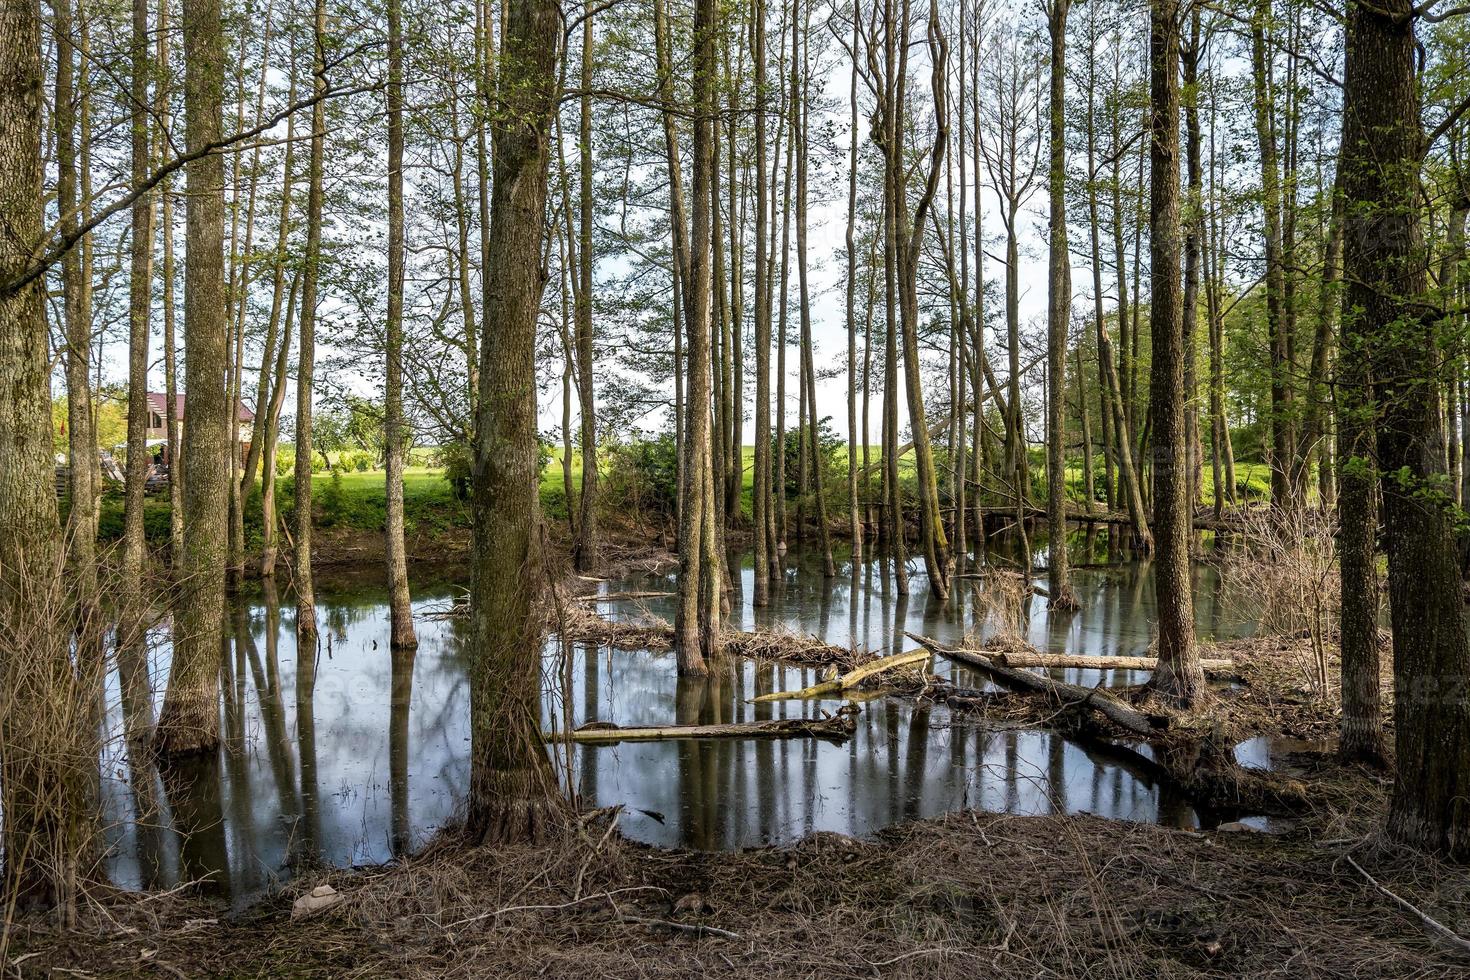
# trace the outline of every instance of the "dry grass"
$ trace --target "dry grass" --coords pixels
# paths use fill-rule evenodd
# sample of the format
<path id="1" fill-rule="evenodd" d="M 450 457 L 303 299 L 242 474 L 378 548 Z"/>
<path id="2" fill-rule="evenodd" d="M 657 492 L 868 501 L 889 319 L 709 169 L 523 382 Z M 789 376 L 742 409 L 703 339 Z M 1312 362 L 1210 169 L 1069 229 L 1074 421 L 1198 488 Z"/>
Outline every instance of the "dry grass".
<path id="1" fill-rule="evenodd" d="M 466 977 L 474 976 L 629 977 L 977 977 L 1201 978 L 1212 977 L 1453 977 L 1470 967 L 1425 935 L 1416 921 L 1373 891 L 1341 859 L 1345 851 L 1392 890 L 1444 922 L 1459 924 L 1470 914 L 1470 872 L 1366 844 L 1331 842 L 1328 833 L 1368 834 L 1382 792 L 1365 784 L 1356 795 L 1367 803 L 1335 825 L 1308 822 L 1287 836 L 1204 834 L 1084 817 L 1010 817 L 967 812 L 889 829 L 868 842 L 818 833 L 791 847 L 732 854 L 657 850 L 630 843 L 589 822 L 571 840 L 550 848 L 467 848 L 450 837 L 398 867 L 359 874 L 336 872 L 307 881 L 242 918 L 215 920 L 217 911 L 181 894 L 158 900 L 115 894 L 87 908 L 84 938 L 39 928 L 16 937 L 22 977 L 60 968 L 81 975 L 139 976 Z M 326 880 L 346 895 L 339 905 L 302 921 L 289 918 L 291 899 Z"/>

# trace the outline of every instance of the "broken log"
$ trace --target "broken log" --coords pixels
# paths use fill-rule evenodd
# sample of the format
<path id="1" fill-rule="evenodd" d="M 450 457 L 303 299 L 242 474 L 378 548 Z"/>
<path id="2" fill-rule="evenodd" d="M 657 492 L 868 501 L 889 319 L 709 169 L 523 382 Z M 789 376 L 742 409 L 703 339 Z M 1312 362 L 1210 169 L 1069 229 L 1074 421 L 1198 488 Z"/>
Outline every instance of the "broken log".
<path id="1" fill-rule="evenodd" d="M 902 667 L 912 666 L 928 661 L 931 656 L 929 650 L 919 649 L 892 656 L 871 661 L 844 674 L 797 691 L 769 693 L 748 699 L 749 703 L 760 703 L 794 699 L 815 698 L 830 694 L 839 694 L 857 686 L 865 680 Z"/>
<path id="2" fill-rule="evenodd" d="M 1039 652 L 982 652 L 994 662 L 1002 666 L 1019 667 L 1102 669 L 1122 669 L 1151 671 L 1156 668 L 1157 660 L 1151 657 L 1119 656 L 1095 656 L 1045 653 Z M 1233 659 L 1205 659 L 1200 662 L 1206 671 L 1233 671 Z"/>
<path id="3" fill-rule="evenodd" d="M 912 633 L 905 634 L 933 652 L 953 661 L 978 669 L 1005 686 L 1047 695 L 1063 705 L 1075 704 L 1098 712 L 1119 727 L 1137 735 L 1150 737 L 1167 728 L 1170 722 L 1168 716 L 1139 712 L 1103 690 L 1064 683 L 1045 676 L 998 663 L 996 656 L 980 651 L 946 647 L 931 638 Z"/>
<path id="4" fill-rule="evenodd" d="M 629 741 L 653 741 L 683 739 L 747 738 L 812 738 L 841 742 L 849 738 L 856 726 L 851 717 L 857 713 L 854 709 L 826 718 L 786 719 L 741 723 L 697 725 L 647 726 L 621 727 L 605 723 L 593 722 L 569 732 L 548 733 L 544 737 L 546 741 L 573 742 L 580 744 L 601 745 Z"/>

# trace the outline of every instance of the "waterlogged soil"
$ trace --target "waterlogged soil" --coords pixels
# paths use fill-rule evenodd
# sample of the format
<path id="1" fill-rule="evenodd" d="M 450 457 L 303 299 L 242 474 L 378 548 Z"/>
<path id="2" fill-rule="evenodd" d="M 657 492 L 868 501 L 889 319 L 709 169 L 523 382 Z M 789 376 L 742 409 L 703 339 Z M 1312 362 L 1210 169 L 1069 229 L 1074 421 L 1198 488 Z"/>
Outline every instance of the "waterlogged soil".
<path id="1" fill-rule="evenodd" d="M 1378 772 L 1337 766 L 1330 754 L 1331 706 L 1302 689 L 1291 643 L 1253 639 L 1248 599 L 1226 595 L 1212 563 L 1195 569 L 1197 628 L 1202 640 L 1237 650 L 1247 711 L 1293 719 L 1234 748 L 1238 762 L 1299 778 L 1321 804 L 1292 821 L 1225 821 L 1094 746 L 896 695 L 865 698 L 850 741 L 693 741 L 574 747 L 565 776 L 583 810 L 611 807 L 538 847 L 477 847 L 455 835 L 468 775 L 468 702 L 460 582 L 418 566 L 414 587 L 420 646 L 415 654 L 390 653 L 382 589 L 351 575 L 324 579 L 318 598 L 323 642 L 309 659 L 297 653 L 291 597 L 258 587 L 235 598 L 221 670 L 226 751 L 167 784 L 127 756 L 125 733 L 148 709 L 125 710 L 115 688 L 104 787 L 112 881 L 91 889 L 72 932 L 32 916 L 17 921 L 4 957 L 19 976 L 683 976 L 1314 977 L 1459 977 L 1470 961 L 1364 876 L 1451 928 L 1470 933 L 1470 872 L 1384 847 L 1377 837 L 1389 781 Z M 814 715 L 841 702 L 747 703 L 756 694 L 806 687 L 817 671 L 732 659 L 697 683 L 678 678 L 670 655 L 557 644 L 545 649 L 547 725 L 705 723 Z M 940 606 L 915 574 L 910 596 L 899 596 L 881 564 L 840 563 L 837 577 L 825 580 L 813 556 L 791 555 L 771 606 L 754 609 L 748 558 L 732 600 L 733 626 L 784 628 L 884 653 L 910 648 L 904 630 L 977 643 L 996 627 L 990 602 L 967 586 Z M 1051 621 L 1042 598 L 1026 599 L 1012 627 L 1041 649 L 1078 654 L 1140 655 L 1147 650 L 1154 610 L 1150 569 L 1092 537 L 1077 536 L 1079 614 Z M 588 585 L 602 592 L 667 592 L 672 579 L 654 569 Z M 669 614 L 666 596 L 601 602 L 604 614 L 629 619 Z M 1128 672 L 1073 670 L 1054 675 L 1077 683 L 1127 686 L 1143 679 Z M 292 902 L 325 885 L 337 893 L 324 911 L 296 919 Z M 984 679 L 937 661 L 929 666 L 956 687 L 982 688 Z M 167 677 L 168 638 L 160 634 L 152 650 L 154 680 Z"/>
<path id="2" fill-rule="evenodd" d="M 412 852 L 458 821 L 468 784 L 469 710 L 464 621 L 451 613 L 464 588 L 450 573 L 415 580 L 416 652 L 389 650 L 387 598 L 377 581 L 326 577 L 319 585 L 320 646 L 309 660 L 297 649 L 293 599 L 269 584 L 253 586 L 232 599 L 221 669 L 225 750 L 166 785 L 147 767 L 130 763 L 125 735 L 148 720 L 136 709 L 126 712 L 114 678 L 104 792 L 111 878 L 127 888 L 161 888 L 200 878 L 239 906 L 278 886 L 300 865 L 366 866 Z M 1208 827 L 1220 821 L 1150 774 L 1048 731 L 1000 727 L 911 698 L 879 696 L 861 703 L 853 737 L 842 745 L 808 739 L 672 741 L 577 747 L 570 755 L 570 784 L 583 807 L 623 806 L 620 832 L 637 842 L 717 851 L 788 843 L 822 830 L 860 838 L 895 823 L 973 808 L 1017 815 L 1084 813 L 1184 828 Z M 545 650 L 547 728 L 601 721 L 621 725 L 707 724 L 809 716 L 836 709 L 840 702 L 747 703 L 758 694 L 802 689 L 820 679 L 816 671 L 727 657 L 704 679 L 679 678 L 672 655 L 562 644 L 551 640 Z M 824 579 L 817 556 L 792 554 L 769 607 L 755 609 L 749 557 L 732 598 L 731 626 L 781 628 L 880 653 L 914 648 L 905 630 L 955 641 L 992 628 L 985 604 L 975 588 L 960 588 L 946 605 L 932 600 L 919 573 L 902 596 L 881 562 L 841 563 L 838 576 Z M 1154 597 L 1149 567 L 1122 557 L 1115 564 L 1075 573 L 1083 611 L 1052 622 L 1041 598 L 1028 601 L 1024 630 L 1037 647 L 1070 653 L 1139 654 L 1149 642 Z M 1221 596 L 1215 568 L 1203 563 L 1196 570 L 1201 636 L 1210 639 L 1247 634 L 1251 624 Z M 655 596 L 603 604 L 603 614 L 626 618 L 671 615 L 671 599 Z M 602 592 L 660 592 L 673 588 L 668 575 L 636 573 L 598 584 Z M 1120 685 L 1143 679 L 1128 671 L 1068 670 L 1057 675 L 1074 683 Z M 165 630 L 151 648 L 156 705 L 166 677 L 169 649 Z M 961 687 L 983 687 L 984 678 L 937 661 L 930 669 Z M 1269 745 L 1252 750 L 1269 766 Z"/>

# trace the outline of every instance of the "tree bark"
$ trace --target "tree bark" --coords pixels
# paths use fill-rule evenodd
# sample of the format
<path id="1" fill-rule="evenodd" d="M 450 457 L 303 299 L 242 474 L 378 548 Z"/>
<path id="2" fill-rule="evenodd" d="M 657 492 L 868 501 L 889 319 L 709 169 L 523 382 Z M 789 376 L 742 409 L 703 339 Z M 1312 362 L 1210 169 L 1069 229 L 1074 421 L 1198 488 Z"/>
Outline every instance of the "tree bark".
<path id="1" fill-rule="evenodd" d="M 1184 381 L 1185 374 L 1180 274 L 1179 87 L 1180 7 L 1177 0 L 1153 0 L 1150 7 L 1150 242 L 1152 362 L 1149 406 L 1152 428 L 1155 576 L 1158 611 L 1158 667 L 1149 685 L 1156 693 L 1187 706 L 1208 694 L 1195 640 L 1190 560 L 1191 516 Z"/>
<path id="2" fill-rule="evenodd" d="M 315 365 L 315 329 L 321 266 L 323 206 L 323 171 L 325 147 L 325 40 L 326 24 L 325 0 L 315 0 L 314 32 L 313 93 L 318 100 L 313 106 L 308 179 L 306 253 L 304 259 L 299 326 L 294 477 L 295 531 L 293 546 L 293 572 L 297 597 L 297 642 L 313 649 L 318 635 L 312 567 L 313 507 L 312 424 Z"/>
<path id="3" fill-rule="evenodd" d="M 1386 827 L 1397 842 L 1463 859 L 1470 856 L 1470 712 L 1463 681 L 1470 673 L 1470 644 L 1467 640 L 1452 516 L 1443 485 L 1447 477 L 1441 452 L 1437 320 L 1426 303 L 1426 265 L 1419 199 L 1424 144 L 1415 69 L 1416 39 L 1410 0 L 1390 0 L 1378 7 L 1354 6 L 1348 12 L 1343 111 L 1342 182 L 1344 198 L 1344 303 L 1340 363 L 1371 376 L 1376 412 L 1370 422 L 1376 431 L 1393 637 L 1396 778 Z"/>
<path id="4" fill-rule="evenodd" d="M 1049 153 L 1048 374 L 1047 433 L 1048 447 L 1048 520 L 1051 530 L 1048 542 L 1048 584 L 1050 608 L 1066 612 L 1079 606 L 1070 585 L 1065 522 L 1066 490 L 1065 401 L 1066 349 L 1070 324 L 1072 289 L 1065 194 L 1066 184 L 1066 25 L 1071 0 L 1048 0 L 1046 11 L 1050 41 Z"/>
<path id="5" fill-rule="evenodd" d="M 3 875 L 20 900 L 75 909 L 78 862 L 90 838 L 87 768 L 95 779 L 96 756 L 85 766 L 84 719 L 92 714 L 74 696 L 63 703 L 49 702 L 50 695 L 61 693 L 71 669 L 65 624 L 48 614 L 47 594 L 60 577 L 61 540 L 54 486 L 49 380 L 49 339 L 44 307 L 45 281 L 37 279 L 15 290 L 0 291 L 0 645 L 0 808 L 3 812 Z M 0 6 L 0 151 L 0 277 L 9 282 L 27 266 L 43 238 L 42 95 L 40 2 L 28 0 Z M 76 725 L 56 726 L 58 716 L 77 719 Z"/>
<path id="6" fill-rule="evenodd" d="M 597 566 L 598 540 L 598 469 L 594 375 L 594 340 L 592 308 L 594 249 L 593 156 L 590 88 L 594 69 L 594 49 L 593 12 L 589 6 L 583 20 L 581 76 L 583 88 L 579 109 L 579 244 L 577 273 L 580 286 L 575 297 L 575 330 L 576 378 L 581 416 L 580 429 L 582 468 L 578 526 L 573 549 L 574 566 L 580 571 L 590 571 Z"/>
<path id="7" fill-rule="evenodd" d="M 417 647 L 411 607 L 405 549 L 403 472 L 408 441 L 404 430 L 402 381 L 403 317 L 405 246 L 403 183 L 404 136 L 403 127 L 403 49 L 401 0 L 387 0 L 388 39 L 388 279 L 384 421 L 386 488 L 385 550 L 390 603 L 390 643 L 395 649 Z"/>
<path id="8" fill-rule="evenodd" d="M 719 653 L 720 563 L 716 547 L 716 524 L 721 518 L 715 507 L 711 422 L 711 294 L 712 290 L 710 206 L 714 159 L 712 137 L 713 90 L 716 65 L 714 39 L 716 13 L 713 0 L 696 0 L 692 59 L 694 114 L 692 196 L 688 296 L 687 395 L 684 457 L 685 499 L 679 522 L 680 579 L 675 631 L 679 674 L 699 676 L 708 672 L 707 658 Z"/>
<path id="9" fill-rule="evenodd" d="M 491 117 L 493 168 L 490 239 L 485 272 L 486 294 L 474 467 L 474 516 L 477 546 L 471 593 L 472 625 L 475 639 L 471 657 L 471 785 L 467 824 L 472 835 L 487 843 L 542 839 L 560 823 L 565 807 L 540 736 L 540 671 L 542 628 L 535 601 L 543 585 L 542 556 L 537 538 L 539 512 L 536 416 L 536 321 L 545 282 L 541 258 L 550 153 L 549 136 L 555 105 L 561 30 L 558 7 L 552 0 L 509 0 L 496 79 L 497 110 Z"/>
<path id="10" fill-rule="evenodd" d="M 185 271 L 185 343 L 188 355 L 184 385 L 189 399 L 184 439 L 183 550 L 177 565 L 179 594 L 174 617 L 172 657 L 168 687 L 158 722 L 158 746 L 165 755 L 181 755 L 212 752 L 219 743 L 219 658 L 223 629 L 229 494 L 229 427 L 226 378 L 229 359 L 224 276 L 224 169 L 222 156 L 211 154 L 192 161 L 186 168 L 188 262 Z M 225 50 L 219 0 L 184 0 L 186 145 L 193 151 L 220 139 Z"/>

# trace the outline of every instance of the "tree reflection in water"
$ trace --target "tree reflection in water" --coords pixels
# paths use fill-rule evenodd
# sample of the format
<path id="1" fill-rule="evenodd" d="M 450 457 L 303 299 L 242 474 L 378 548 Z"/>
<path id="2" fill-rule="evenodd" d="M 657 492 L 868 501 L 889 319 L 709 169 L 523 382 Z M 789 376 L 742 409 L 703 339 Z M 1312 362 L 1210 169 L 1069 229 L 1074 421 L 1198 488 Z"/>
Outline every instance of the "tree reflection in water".
<path id="1" fill-rule="evenodd" d="M 417 653 L 389 651 L 387 595 L 374 578 L 370 584 L 321 580 L 318 599 L 324 646 L 319 657 L 299 655 L 292 614 L 271 581 L 232 599 L 228 642 L 221 654 L 225 754 L 176 766 L 160 780 L 141 753 L 127 751 L 153 723 L 148 677 L 166 677 L 167 637 L 154 638 L 163 662 L 149 665 L 146 655 L 121 656 L 108 716 L 120 736 L 110 742 L 104 798 L 113 828 L 111 869 L 122 884 L 156 886 L 203 875 L 242 902 L 307 861 L 340 865 L 382 862 L 420 846 L 459 814 L 468 775 L 467 701 L 461 622 L 431 613 L 450 604 L 454 583 L 415 585 L 420 642 Z M 1115 759 L 1044 732 L 987 730 L 945 709 L 882 696 L 865 701 L 850 742 L 708 740 L 581 746 L 573 753 L 574 782 L 585 806 L 624 804 L 623 832 L 652 843 L 714 849 L 788 842 L 816 829 L 863 836 L 894 822 L 970 807 L 1018 813 L 1085 812 L 1188 826 L 1201 819 L 1187 802 Z M 677 678 L 671 656 L 572 646 L 565 681 L 573 725 L 598 720 L 623 724 L 711 723 L 793 717 L 838 707 L 839 701 L 747 703 L 755 695 L 799 688 L 817 680 L 819 673 L 726 658 L 705 678 Z M 950 603 L 933 603 L 921 581 L 901 596 L 885 563 L 867 562 L 824 580 L 819 563 L 791 553 L 769 607 L 753 609 L 749 559 L 730 558 L 743 583 L 731 596 L 733 625 L 775 624 L 890 653 L 907 648 L 905 629 L 953 640 L 976 628 L 976 589 L 959 588 Z M 1064 622 L 1049 623 L 1044 599 L 1026 606 L 1023 629 L 1031 641 L 1075 653 L 1137 654 L 1147 647 L 1153 595 L 1149 568 L 1125 563 L 1076 570 L 1073 582 L 1084 607 Z M 1223 636 L 1249 629 L 1216 594 L 1213 568 L 1197 568 L 1201 634 Z M 1105 531 L 1078 540 L 1078 555 L 1103 563 L 1116 552 Z M 1084 684 L 1129 682 L 1126 673 L 1071 670 L 1064 679 Z M 940 662 L 933 668 L 963 687 L 981 687 L 983 679 Z M 667 588 L 667 579 L 610 582 L 611 590 Z M 1044 565 L 1044 537 L 1033 542 L 1038 565 Z M 561 712 L 560 692 L 544 710 Z M 548 668 L 558 652 L 548 644 Z"/>

